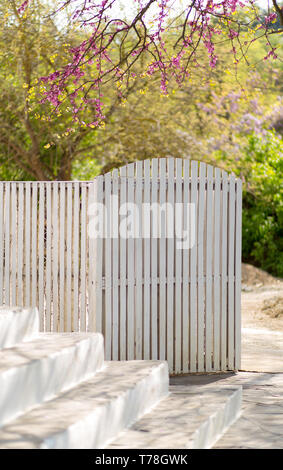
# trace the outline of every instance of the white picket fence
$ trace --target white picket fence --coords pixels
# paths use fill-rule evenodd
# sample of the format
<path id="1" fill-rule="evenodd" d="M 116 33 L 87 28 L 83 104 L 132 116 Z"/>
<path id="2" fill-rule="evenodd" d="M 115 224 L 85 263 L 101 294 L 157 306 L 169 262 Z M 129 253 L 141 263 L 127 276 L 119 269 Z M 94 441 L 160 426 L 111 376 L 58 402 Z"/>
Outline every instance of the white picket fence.
<path id="1" fill-rule="evenodd" d="M 106 358 L 110 360 L 143 359 L 167 359 L 172 373 L 235 370 L 240 368 L 241 319 L 240 308 L 241 274 L 241 181 L 234 176 L 204 163 L 170 158 L 133 163 L 98 178 L 91 182 L 0 182 L 0 304 L 27 305 L 38 306 L 41 316 L 41 331 L 99 331 L 104 334 Z M 168 230 L 169 210 L 172 217 L 172 207 L 174 224 L 194 227 L 192 248 L 178 249 L 178 236 L 169 237 L 160 229 L 164 212 Z M 103 203 L 106 208 L 103 223 L 108 229 L 107 237 L 88 238 L 88 220 L 93 221 L 93 202 Z M 124 238 L 118 230 L 128 217 L 133 203 L 140 211 L 132 220 L 135 236 Z M 147 211 L 142 208 L 144 203 L 153 204 L 159 203 L 162 209 Z M 177 207 L 179 203 L 190 204 L 194 212 L 179 211 Z M 152 235 L 158 225 L 158 238 Z"/>

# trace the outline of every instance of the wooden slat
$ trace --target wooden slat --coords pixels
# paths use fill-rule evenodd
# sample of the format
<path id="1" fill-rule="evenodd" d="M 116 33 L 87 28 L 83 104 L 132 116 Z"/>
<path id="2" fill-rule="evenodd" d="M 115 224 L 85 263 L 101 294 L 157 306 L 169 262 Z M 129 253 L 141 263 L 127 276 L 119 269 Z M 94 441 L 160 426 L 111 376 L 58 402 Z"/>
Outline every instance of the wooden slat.
<path id="1" fill-rule="evenodd" d="M 206 316 L 205 320 L 206 332 L 206 339 L 205 343 L 206 347 L 205 353 L 206 365 L 206 371 L 208 372 L 212 370 L 213 337 L 212 304 L 212 259 L 213 223 L 213 167 L 209 165 L 207 167 L 207 193 L 206 216 Z"/>
<path id="2" fill-rule="evenodd" d="M 205 349 L 204 340 L 205 318 L 205 311 L 204 294 L 205 290 L 204 275 L 204 234 L 205 212 L 205 190 L 206 168 L 206 164 L 200 161 L 199 176 L 198 205 L 198 232 L 197 236 L 198 250 L 197 260 L 198 266 L 198 369 L 197 367 L 198 372 L 205 372 L 204 361 L 204 353 Z"/>
<path id="3" fill-rule="evenodd" d="M 5 183 L 1 182 L 0 183 L 0 305 L 3 305 L 3 301 L 4 283 L 3 284 L 4 278 L 3 272 L 4 262 L 4 230 L 3 232 L 4 226 L 4 187 Z"/>
<path id="4" fill-rule="evenodd" d="M 5 283 L 4 281 L 5 289 L 5 304 L 10 306 L 10 183 L 7 182 L 5 186 L 5 264 L 4 273 Z"/>
<path id="5" fill-rule="evenodd" d="M 112 360 L 112 353 L 111 349 L 112 343 L 112 241 L 111 237 L 112 225 L 112 219 L 111 214 L 112 210 L 111 203 L 111 198 L 112 176 L 110 172 L 105 175 L 105 205 L 107 209 L 106 218 L 106 227 L 107 227 L 105 243 L 105 348 L 106 360 Z"/>
<path id="6" fill-rule="evenodd" d="M 53 309 L 53 326 L 52 330 L 55 332 L 59 332 L 59 313 L 58 302 L 59 294 L 58 283 L 59 279 L 58 270 L 58 255 L 59 257 L 58 248 L 58 222 L 59 218 L 58 213 L 58 199 L 59 183 L 54 182 L 52 186 L 53 197 L 52 218 L 53 233 L 52 240 L 52 287 Z"/>
<path id="7" fill-rule="evenodd" d="M 39 185 L 39 216 L 38 214 L 39 222 L 38 245 L 38 284 L 39 300 L 38 300 L 40 320 L 40 331 L 45 331 L 45 298 L 44 275 L 44 261 L 45 239 L 44 235 L 45 213 L 45 183 L 41 182 Z"/>
<path id="8" fill-rule="evenodd" d="M 37 225 L 38 211 L 38 183 L 32 183 L 32 217 L 31 240 L 31 246 L 32 252 L 31 256 L 32 264 L 31 287 L 31 303 L 34 308 L 38 305 L 38 284 L 37 275 L 38 271 L 37 264 L 37 243 L 38 229 Z"/>
<path id="9" fill-rule="evenodd" d="M 96 278 L 98 282 L 96 292 L 96 331 L 103 333 L 103 306 L 102 283 L 103 263 L 105 262 L 104 243 L 104 236 L 103 227 L 100 235 L 97 239 L 96 270 Z M 97 189 L 96 198 L 97 202 L 101 204 L 105 204 L 105 200 L 104 189 L 105 179 L 102 175 L 97 178 Z M 105 217 L 104 213 L 100 213 L 101 220 L 101 225 L 105 224 Z"/>
<path id="10" fill-rule="evenodd" d="M 158 302 L 157 283 L 157 265 L 158 261 L 157 242 L 157 234 L 153 233 L 153 224 L 156 224 L 157 221 L 154 215 L 153 211 L 151 211 L 150 229 L 151 237 L 151 357 L 154 361 L 158 359 Z M 153 159 L 151 163 L 151 176 L 152 180 L 151 187 L 151 205 L 157 204 L 158 199 L 158 190 L 157 186 L 158 176 L 158 159 Z"/>
<path id="11" fill-rule="evenodd" d="M 213 348 L 214 360 L 213 368 L 216 372 L 220 370 L 220 198 L 221 176 L 221 170 L 215 167 L 215 179 L 214 202 L 214 270 L 214 294 L 213 298 L 214 302 L 214 318 L 213 316 L 214 324 L 214 344 Z"/>
<path id="12" fill-rule="evenodd" d="M 227 216 L 228 192 L 228 182 L 227 173 L 224 171 L 222 171 L 222 188 L 221 211 L 221 370 L 227 370 L 227 226 L 228 220 Z"/>
<path id="13" fill-rule="evenodd" d="M 16 304 L 17 294 L 17 190 L 15 181 L 11 185 L 11 301 L 13 306 L 17 305 Z"/>
<path id="14" fill-rule="evenodd" d="M 135 275 L 136 279 L 135 294 L 135 359 L 142 359 L 143 353 L 144 350 L 144 358 L 149 359 L 149 355 L 148 351 L 149 345 L 149 305 L 145 297 L 143 299 L 143 285 L 142 281 L 143 273 L 143 241 L 141 232 L 142 228 L 142 217 L 140 217 L 142 206 L 143 191 L 142 189 L 143 167 L 143 161 L 136 161 L 136 177 L 135 200 L 135 205 L 136 209 L 135 214 Z M 146 283 L 146 261 L 144 257 L 144 279 Z M 143 326 L 143 318 L 144 320 L 144 329 Z"/>
<path id="15" fill-rule="evenodd" d="M 134 317 L 135 305 L 134 272 L 135 274 L 134 257 L 135 252 L 134 249 L 134 237 L 129 236 L 127 243 L 127 276 L 128 280 L 127 293 L 127 331 L 128 335 L 127 340 L 127 360 L 134 359 L 135 353 L 134 341 L 135 335 L 135 328 Z M 128 217 L 133 218 L 133 209 L 132 205 L 134 202 L 134 186 L 135 166 L 136 165 L 132 164 L 127 165 L 128 195 L 128 205 L 129 212 Z M 134 227 L 131 228 L 134 230 Z"/>
<path id="16" fill-rule="evenodd" d="M 19 183 L 18 190 L 18 248 L 18 258 L 17 281 L 18 285 L 17 298 L 17 306 L 23 306 L 23 255 L 24 247 L 23 243 L 24 231 L 24 183 Z"/>
<path id="17" fill-rule="evenodd" d="M 31 272 L 30 268 L 31 248 L 30 230 L 31 226 L 30 222 L 31 220 L 31 183 L 27 182 L 25 186 L 25 299 L 24 303 L 27 308 L 31 305 L 30 290 L 30 286 Z"/>
<path id="18" fill-rule="evenodd" d="M 174 323 L 174 285 L 173 281 L 174 275 L 175 253 L 175 242 L 172 229 L 174 230 L 174 214 L 175 194 L 174 181 L 175 177 L 174 168 L 175 161 L 172 157 L 167 160 L 168 181 L 167 200 L 168 204 L 167 225 L 167 359 L 170 371 L 174 371 L 174 330 L 175 332 Z M 159 256 L 165 256 L 165 252 L 161 252 Z"/>
<path id="19" fill-rule="evenodd" d="M 140 262 L 142 266 L 142 258 L 144 261 L 144 297 L 143 299 L 144 309 L 143 313 L 144 317 L 144 343 L 143 348 L 144 354 L 143 359 L 150 359 L 150 347 L 151 337 L 150 332 L 151 328 L 150 295 L 150 287 L 151 281 L 150 277 L 151 273 L 150 259 L 151 255 L 150 248 L 150 238 L 144 238 L 144 253 L 141 249 L 140 258 Z M 150 204 L 150 188 L 151 178 L 150 169 L 150 161 L 145 159 L 144 164 L 144 204 Z M 147 226 L 150 234 L 150 214 L 144 214 L 143 222 L 143 226 Z M 141 316 L 142 314 L 142 308 L 141 310 Z M 141 273 L 142 276 L 142 270 Z"/>
<path id="20" fill-rule="evenodd" d="M 126 283 L 127 269 L 127 265 L 126 250 L 127 244 L 126 239 L 121 235 L 119 240 L 120 260 L 120 297 L 119 299 L 120 303 L 119 308 L 120 306 L 120 327 L 119 331 L 120 335 L 120 360 L 126 360 L 127 356 L 127 322 L 126 318 L 127 312 L 127 302 L 126 298 L 127 292 Z M 121 185 L 120 192 L 120 206 L 123 207 L 125 206 L 127 199 L 127 168 L 123 166 L 120 170 Z M 127 214 L 121 213 L 119 225 L 122 227 Z"/>
<path id="21" fill-rule="evenodd" d="M 197 364 L 196 362 L 197 358 L 197 233 L 196 229 L 197 225 L 197 221 L 196 219 L 192 225 L 192 235 L 190 255 L 190 372 L 196 372 Z M 195 207 L 195 220 L 197 215 L 197 191 L 198 169 L 198 162 L 192 160 L 191 165 L 191 187 L 190 202 L 193 208 Z"/>
<path id="22" fill-rule="evenodd" d="M 175 195 L 176 199 L 175 222 L 175 230 L 177 226 L 179 230 L 179 234 L 175 234 L 181 238 L 181 240 L 176 239 L 175 242 L 176 247 L 175 256 L 175 309 L 174 313 L 175 319 L 175 336 L 174 340 L 175 346 L 175 373 L 180 373 L 182 369 L 182 341 L 181 343 L 182 332 L 182 270 L 183 232 L 183 208 L 182 185 L 182 160 L 177 158 L 175 163 L 176 169 L 176 193 Z M 180 247 L 177 246 L 179 242 Z"/>
<path id="23" fill-rule="evenodd" d="M 73 189 L 74 195 L 74 209 L 73 232 L 73 261 L 72 265 L 73 273 L 73 300 L 72 323 L 72 331 L 79 331 L 79 262 L 80 264 L 79 255 L 79 240 L 80 222 L 79 224 L 80 216 L 80 192 L 79 183 L 75 181 Z"/>
<path id="24" fill-rule="evenodd" d="M 234 174 L 230 174 L 229 181 L 229 204 L 228 208 L 229 212 L 228 216 L 228 370 L 234 370 L 234 339 L 235 331 L 234 304 L 235 298 L 234 291 L 235 259 L 235 178 Z"/>
<path id="25" fill-rule="evenodd" d="M 112 356 L 113 360 L 119 360 L 119 289 L 118 285 L 119 275 L 119 221 L 118 180 L 118 170 L 114 169 L 112 173 L 112 180 L 113 184 L 112 191 L 113 200 L 112 207 L 112 232 L 113 262 L 112 270 L 113 282 L 113 311 L 112 334 L 113 341 L 112 352 Z"/>
<path id="26" fill-rule="evenodd" d="M 65 298 L 65 267 L 66 237 L 66 232 L 65 228 L 66 220 L 66 184 L 60 181 L 60 204 L 59 215 L 60 219 L 59 238 L 59 261 L 60 265 L 59 272 L 59 329 L 62 333 L 65 329 L 65 317 L 66 313 Z"/>
<path id="27" fill-rule="evenodd" d="M 182 259 L 182 278 L 183 282 L 182 289 L 182 371 L 185 373 L 189 372 L 189 261 L 190 243 L 188 247 L 182 250 L 183 261 Z M 189 192 L 190 162 L 188 159 L 183 161 L 183 202 L 184 206 L 183 217 L 183 227 L 187 232 L 187 236 L 190 237 L 190 210 L 189 205 L 190 197 Z"/>
<path id="28" fill-rule="evenodd" d="M 238 177 L 236 187 L 236 237 L 235 241 L 236 245 L 235 254 L 235 369 L 239 370 L 241 366 L 241 250 L 242 228 L 242 182 Z"/>
<path id="29" fill-rule="evenodd" d="M 166 266 L 167 262 L 166 255 L 166 225 L 163 228 L 161 225 L 162 219 L 162 215 L 163 214 L 159 213 L 159 281 L 160 279 L 159 286 L 159 360 L 166 360 L 166 339 L 167 335 L 166 324 Z M 159 167 L 160 189 L 159 194 L 160 210 L 162 210 L 162 206 L 166 203 L 167 199 L 166 188 L 166 159 L 162 158 L 159 162 Z M 164 223 L 166 224 L 166 218 Z"/>
<path id="30" fill-rule="evenodd" d="M 66 237 L 66 275 L 65 298 L 65 303 L 66 307 L 65 314 L 65 324 L 64 328 L 66 332 L 71 332 L 72 328 L 72 321 L 71 323 L 72 315 L 72 236 L 73 214 L 73 190 L 72 183 L 68 182 L 67 185 L 67 214 Z"/>
<path id="31" fill-rule="evenodd" d="M 80 212 L 81 216 L 80 223 L 81 230 L 80 247 L 80 331 L 86 332 L 86 279 L 87 273 L 86 269 L 87 265 L 87 189 L 84 183 L 81 188 L 81 210 Z"/>
<path id="32" fill-rule="evenodd" d="M 46 238 L 46 296 L 45 294 L 46 302 L 46 331 L 52 331 L 52 308 L 51 304 L 52 298 L 52 240 L 52 190 L 51 185 L 49 182 L 46 186 L 46 229 L 47 233 Z"/>

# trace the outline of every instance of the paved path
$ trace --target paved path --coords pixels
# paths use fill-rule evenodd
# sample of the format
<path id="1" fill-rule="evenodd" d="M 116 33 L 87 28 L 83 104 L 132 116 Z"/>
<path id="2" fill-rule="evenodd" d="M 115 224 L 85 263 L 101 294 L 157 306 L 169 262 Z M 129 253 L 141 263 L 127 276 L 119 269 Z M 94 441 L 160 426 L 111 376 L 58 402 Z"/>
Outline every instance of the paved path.
<path id="1" fill-rule="evenodd" d="M 240 417 L 219 440 L 214 448 L 251 448 L 255 449 L 268 448 L 273 449 L 283 448 L 283 373 L 273 374 L 269 373 L 240 372 L 236 374 L 231 374 L 191 375 L 175 377 L 171 377 L 171 383 L 179 386 L 206 385 L 211 384 L 211 386 L 242 385 L 243 389 L 242 404 L 242 413 Z"/>
<path id="2" fill-rule="evenodd" d="M 232 384 L 242 384 L 243 391 L 242 414 L 235 424 L 231 427 L 217 443 L 214 448 L 272 449 L 283 449 L 283 373 L 274 374 L 268 373 L 251 373 L 241 372 L 227 381 Z"/>
<path id="3" fill-rule="evenodd" d="M 283 372 L 283 332 L 275 331 L 265 329 L 251 328 L 242 328 L 242 354 L 241 369 L 247 371 L 272 372 Z"/>
<path id="4" fill-rule="evenodd" d="M 228 430 L 216 444 L 215 448 L 222 448 L 283 449 L 283 333 L 268 330 L 244 328 L 242 334 L 242 358 L 241 371 L 236 374 L 232 373 L 203 375 L 190 375 L 171 378 L 171 383 L 177 385 L 205 385 L 209 384 L 218 386 L 227 385 L 242 385 L 243 393 L 242 414 L 235 424 Z"/>

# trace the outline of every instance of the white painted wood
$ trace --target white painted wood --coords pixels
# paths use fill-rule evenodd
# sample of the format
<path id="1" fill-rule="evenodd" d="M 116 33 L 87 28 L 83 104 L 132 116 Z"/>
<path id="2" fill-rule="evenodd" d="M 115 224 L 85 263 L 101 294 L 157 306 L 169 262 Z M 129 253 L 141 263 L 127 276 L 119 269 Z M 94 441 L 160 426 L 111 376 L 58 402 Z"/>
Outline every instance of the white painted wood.
<path id="1" fill-rule="evenodd" d="M 182 340 L 181 342 L 182 334 L 182 254 L 183 248 L 178 246 L 178 239 L 175 237 L 175 309 L 174 313 L 175 319 L 175 334 L 174 338 L 175 352 L 174 350 L 175 356 L 174 370 L 177 374 L 181 372 L 182 368 Z M 182 179 L 182 160 L 177 158 L 175 162 L 176 180 L 176 187 L 175 200 L 176 204 L 175 213 L 175 230 L 178 223 L 179 225 L 181 237 L 183 232 L 183 205 L 182 188 L 183 184 Z M 182 237 L 179 242 L 183 243 Z"/>
<path id="2" fill-rule="evenodd" d="M 118 178 L 118 171 L 116 168 L 112 173 L 112 193 L 113 197 L 112 212 L 112 232 L 113 264 L 112 268 L 113 284 L 113 311 L 112 334 L 113 341 L 112 350 L 112 356 L 113 360 L 119 360 L 119 285 L 118 287 L 119 279 L 119 237 L 118 239 L 119 231 L 119 203 L 118 199 L 119 195 Z"/>
<path id="3" fill-rule="evenodd" d="M 213 369 L 217 371 L 220 370 L 220 198 L 221 176 L 221 170 L 215 167 L 215 176 L 214 205 L 214 265 L 214 294 L 213 298 L 214 304 L 214 314 L 213 318 L 214 322 L 214 332 L 213 336 L 214 340 L 213 351 Z"/>
<path id="4" fill-rule="evenodd" d="M 16 183 L 12 183 L 11 186 L 11 301 L 13 306 L 16 306 L 17 290 L 17 192 Z"/>
<path id="5" fill-rule="evenodd" d="M 236 242 L 235 251 L 235 369 L 238 370 L 241 368 L 241 251 L 242 245 L 241 241 L 242 235 L 242 183 L 241 179 L 237 178 L 236 183 L 236 235 L 235 244 Z"/>
<path id="6" fill-rule="evenodd" d="M 80 245 L 80 331 L 86 332 L 86 278 L 87 274 L 86 270 L 87 264 L 87 203 L 87 188 L 84 183 L 81 187 L 81 201 L 80 205 L 81 209 L 80 212 L 81 216 L 80 223 L 81 234 Z M 94 290 L 95 286 L 92 287 Z"/>
<path id="7" fill-rule="evenodd" d="M 198 348 L 197 352 L 198 358 L 198 365 L 197 369 L 199 373 L 205 371 L 204 359 L 205 347 L 204 337 L 205 325 L 205 297 L 204 299 L 205 292 L 204 269 L 204 235 L 205 213 L 205 198 L 206 164 L 200 161 L 199 174 L 198 203 L 198 227 L 197 240 L 198 252 L 197 256 L 198 282 L 198 309 L 197 313 L 198 317 Z"/>
<path id="8" fill-rule="evenodd" d="M 79 331 L 79 261 L 79 236 L 80 226 L 79 222 L 80 218 L 80 192 L 79 183 L 75 181 L 74 186 L 74 210 L 73 233 L 73 263 L 72 267 L 73 275 L 73 306 L 72 317 L 72 331 Z"/>
<path id="9" fill-rule="evenodd" d="M 66 240 L 66 232 L 65 228 L 66 224 L 66 183 L 60 181 L 60 202 L 59 215 L 60 219 L 59 236 L 59 262 L 60 266 L 59 271 L 59 331 L 61 332 L 65 331 L 65 318 L 66 314 L 65 299 L 65 280 Z"/>
<path id="10" fill-rule="evenodd" d="M 23 245 L 24 237 L 24 183 L 19 183 L 18 188 L 18 247 L 18 258 L 17 265 L 18 263 L 17 276 L 18 289 L 17 292 L 17 306 L 23 307 L 23 261 L 24 243 Z M 1 225 L 1 220 L 0 223 Z"/>
<path id="11" fill-rule="evenodd" d="M 172 231 L 172 223 L 174 226 L 174 216 L 175 212 L 174 208 L 175 200 L 175 186 L 174 188 L 175 173 L 174 169 L 175 161 L 172 157 L 167 160 L 168 188 L 167 194 L 168 210 L 171 210 L 171 215 L 167 217 L 167 293 L 167 359 L 170 371 L 174 371 L 174 337 L 175 333 L 174 316 L 174 279 L 175 249 L 175 240 L 169 232 Z M 164 253 L 160 252 L 160 256 L 164 256 Z"/>
<path id="12" fill-rule="evenodd" d="M 135 261 L 134 257 L 135 253 L 134 243 L 134 239 L 130 233 L 127 242 L 127 280 L 128 278 L 127 287 L 127 348 L 128 346 L 127 355 L 127 360 L 134 359 L 135 355 L 135 346 L 134 342 L 135 336 L 135 320 L 134 316 L 135 302 Z M 135 164 L 128 164 L 127 167 L 128 197 L 127 199 L 129 212 L 128 216 L 132 215 L 132 219 L 134 219 L 133 210 L 132 204 L 134 203 L 134 184 L 135 168 Z M 134 220 L 131 221 L 134 223 Z"/>
<path id="13" fill-rule="evenodd" d="M 5 265 L 4 269 L 5 283 L 4 281 L 5 289 L 5 304 L 10 306 L 10 184 L 8 181 L 5 188 L 5 213 L 4 218 L 5 216 Z"/>
<path id="14" fill-rule="evenodd" d="M 96 238 L 96 250 L 95 263 L 92 262 L 91 253 L 90 254 L 90 261 L 91 265 L 95 267 L 95 291 L 93 288 L 90 290 L 95 292 L 95 327 L 94 331 L 102 333 L 103 331 L 103 297 L 102 286 L 103 264 L 105 262 L 104 247 L 105 240 L 104 239 L 104 233 L 100 233 L 102 234 Z M 105 180 L 104 176 L 98 176 L 95 181 L 96 181 L 95 201 L 100 204 L 105 203 L 104 194 L 104 188 Z M 104 224 L 106 223 L 105 217 L 107 216 L 102 213 L 101 216 L 101 223 Z"/>
<path id="15" fill-rule="evenodd" d="M 38 285 L 37 274 L 38 271 L 37 266 L 37 244 L 38 228 L 37 224 L 38 212 L 38 183 L 32 183 L 32 209 L 31 240 L 31 248 L 32 252 L 31 257 L 32 268 L 31 283 L 31 303 L 32 307 L 37 307 L 38 301 L 37 289 Z"/>
<path id="16" fill-rule="evenodd" d="M 31 183 L 27 182 L 25 186 L 25 298 L 24 305 L 28 307 L 31 305 L 30 287 L 31 273 L 30 267 L 31 257 L 31 241 L 30 237 L 31 221 Z"/>
<path id="17" fill-rule="evenodd" d="M 52 216 L 52 224 L 53 228 L 52 239 L 52 288 L 53 310 L 53 326 L 52 331 L 59 332 L 59 310 L 58 306 L 59 294 L 59 286 L 58 282 L 59 280 L 58 269 L 59 271 L 58 260 L 59 255 L 58 250 L 58 240 L 59 238 L 58 233 L 59 229 L 58 225 L 59 217 L 58 211 L 59 183 L 55 181 L 52 186 L 53 199 Z"/>
<path id="18" fill-rule="evenodd" d="M 226 171 L 222 171 L 222 187 L 221 210 L 221 278 L 221 370 L 227 370 L 227 281 L 228 277 L 227 268 L 227 240 L 228 230 L 227 226 L 228 222 L 228 217 L 227 213 L 228 207 L 228 179 Z"/>
<path id="19" fill-rule="evenodd" d="M 228 238 L 228 370 L 234 370 L 234 363 L 235 355 L 234 346 L 235 324 L 235 312 L 234 308 L 235 296 L 235 283 L 234 279 L 235 273 L 235 175 L 230 173 L 229 180 L 229 212 L 228 227 L 229 231 Z"/>
<path id="20" fill-rule="evenodd" d="M 4 285 L 3 281 L 4 279 L 4 274 L 3 270 L 4 266 L 4 184 L 6 183 L 0 182 L 0 305 L 3 305 L 3 301 Z"/>
<path id="21" fill-rule="evenodd" d="M 190 176 L 190 160 L 154 159 L 129 165 L 108 175 L 96 178 L 94 182 L 45 182 L 0 183 L 0 303 L 24 305 L 28 302 L 39 307 L 41 331 L 100 331 L 104 333 L 109 359 L 168 359 L 171 372 L 197 372 L 240 369 L 240 354 L 241 234 L 241 182 L 231 174 L 228 187 L 227 174 L 216 169 L 213 179 L 213 167 L 200 163 L 198 176 L 198 162 L 192 162 Z M 109 231 L 105 239 L 99 238 L 93 241 L 87 236 L 88 206 L 94 200 L 105 204 L 110 211 L 103 224 L 108 223 Z M 188 229 L 188 214 L 184 207 L 177 209 L 180 202 L 196 204 L 194 244 L 190 250 L 177 248 L 182 227 Z M 134 213 L 131 204 L 135 202 L 138 208 L 150 202 L 171 205 L 163 208 L 167 216 L 166 234 L 161 226 L 162 210 L 146 206 Z M 127 240 L 117 237 L 119 223 L 125 223 L 125 217 L 135 231 Z M 175 202 L 175 222 L 167 218 Z M 123 203 L 128 203 L 128 212 L 118 214 Z M 177 224 L 181 221 L 177 239 L 174 232 Z M 160 232 L 155 234 L 156 221 Z"/>
<path id="22" fill-rule="evenodd" d="M 50 183 L 46 183 L 46 188 L 46 242 L 46 293 L 45 297 L 46 301 L 46 331 L 48 332 L 52 331 L 52 304 L 51 306 L 52 298 L 52 188 Z"/>
<path id="23" fill-rule="evenodd" d="M 194 224 L 191 224 L 192 230 L 192 234 L 194 230 L 194 235 L 192 240 L 195 240 L 190 251 L 190 372 L 196 372 L 197 366 L 197 229 L 196 231 L 197 223 L 197 194 L 198 172 L 198 162 L 192 160 L 191 165 L 191 187 L 190 202 L 195 210 L 195 219 Z"/>
<path id="24" fill-rule="evenodd" d="M 207 165 L 207 190 L 206 213 L 206 312 L 205 323 L 206 327 L 205 336 L 205 357 L 206 371 L 209 372 L 212 370 L 213 336 L 213 325 L 212 292 L 212 277 L 213 231 L 213 168 L 211 165 Z"/>
<path id="25" fill-rule="evenodd" d="M 105 348 L 106 360 L 112 360 L 112 353 L 111 349 L 112 345 L 112 240 L 111 236 L 112 228 L 112 219 L 111 215 L 112 209 L 111 199 L 112 177 L 112 173 L 107 173 L 105 176 L 105 205 L 107 209 L 106 219 L 106 223 L 107 231 L 106 229 L 105 250 Z"/>
<path id="26" fill-rule="evenodd" d="M 104 256 L 103 232 L 103 227 L 99 227 L 99 223 L 104 224 L 104 214 L 102 214 L 102 220 L 99 220 L 99 204 L 103 201 L 104 193 L 104 176 L 97 176 L 91 185 L 88 192 L 88 260 L 88 318 L 86 318 L 86 327 L 87 331 L 94 331 L 103 333 L 102 308 L 103 297 L 102 286 L 102 272 Z M 101 228 L 101 234 L 97 233 Z"/>
<path id="27" fill-rule="evenodd" d="M 182 297 L 182 370 L 185 374 L 189 372 L 189 302 L 189 255 L 191 249 L 187 248 L 182 250 Z M 188 205 L 190 202 L 190 189 L 189 185 L 190 171 L 190 160 L 186 159 L 183 163 L 183 202 L 184 206 L 183 217 L 183 224 L 184 230 L 189 231 L 190 227 L 190 219 L 188 209 Z"/>
<path id="28" fill-rule="evenodd" d="M 151 273 L 150 260 L 151 256 L 150 247 L 150 238 L 144 238 L 143 243 L 144 251 L 140 250 L 140 263 L 142 267 L 142 259 L 144 262 L 144 295 L 143 299 L 144 317 L 144 333 L 143 356 L 144 359 L 147 360 L 151 358 L 150 341 L 151 343 L 151 322 L 150 299 L 150 287 L 151 281 L 150 277 Z M 144 160 L 144 204 L 150 204 L 151 176 L 151 169 L 149 160 Z M 143 229 L 147 228 L 150 234 L 150 215 L 143 213 Z M 140 309 L 141 313 L 142 316 L 142 309 Z M 142 246 L 142 239 L 141 241 L 141 248 Z"/>
<path id="29" fill-rule="evenodd" d="M 142 209 L 142 204 L 143 190 L 142 186 L 143 172 L 143 161 L 136 161 L 136 176 L 135 199 L 135 205 L 136 209 L 135 214 L 135 276 L 136 280 L 135 291 L 135 359 L 142 359 L 144 353 L 144 358 L 149 359 L 149 348 L 150 344 L 149 329 L 149 303 L 145 294 L 146 284 L 149 285 L 148 272 L 149 265 L 147 265 L 148 259 L 146 255 L 146 241 L 142 239 L 142 235 L 141 231 L 143 228 L 143 224 L 147 222 L 142 219 L 141 211 Z M 144 298 L 143 295 L 143 256 L 144 258 Z M 144 243 L 144 253 L 143 250 L 143 241 Z M 146 185 L 146 177 L 144 183 Z"/>
<path id="30" fill-rule="evenodd" d="M 45 330 L 45 297 L 44 274 L 44 261 L 45 239 L 44 233 L 45 215 L 45 183 L 41 182 L 39 184 L 39 222 L 38 245 L 38 288 L 39 296 L 38 303 L 39 307 L 40 325 L 40 330 L 41 332 Z"/>
<path id="31" fill-rule="evenodd" d="M 157 278 L 158 253 L 157 249 L 158 247 L 156 234 L 153 233 L 153 225 L 156 221 L 153 211 L 151 211 L 150 221 L 151 247 L 151 315 L 151 357 L 154 361 L 158 359 L 158 303 Z M 157 204 L 158 198 L 158 159 L 153 159 L 151 163 L 151 205 Z"/>
<path id="32" fill-rule="evenodd" d="M 66 270 L 65 303 L 66 308 L 65 313 L 65 331 L 70 332 L 72 331 L 72 321 L 71 323 L 72 315 L 72 297 L 73 299 L 72 290 L 72 241 L 73 211 L 73 183 L 67 183 L 67 211 L 66 234 Z"/>
<path id="33" fill-rule="evenodd" d="M 119 271 L 120 279 L 120 296 L 119 300 L 120 316 L 119 318 L 120 322 L 120 327 L 119 331 L 120 335 L 120 360 L 127 360 L 127 292 L 126 282 L 127 272 L 127 255 L 126 251 L 127 247 L 126 239 L 120 235 L 119 241 L 120 259 L 120 273 Z M 127 167 L 125 166 L 119 169 L 121 183 L 120 188 L 120 206 L 125 206 L 127 199 Z M 127 215 L 121 214 L 119 218 L 119 224 L 122 224 Z"/>
<path id="34" fill-rule="evenodd" d="M 167 198 L 166 182 L 167 178 L 166 163 L 166 159 L 162 158 L 159 161 L 159 178 L 160 182 L 159 197 L 160 208 L 158 212 L 159 224 L 159 273 L 159 360 L 166 360 L 166 347 L 167 337 L 166 320 L 167 316 L 166 309 L 166 273 L 167 259 L 166 255 L 167 250 L 166 235 L 166 212 L 164 217 L 161 212 L 163 205 L 166 204 Z M 161 226 L 162 218 L 165 219 L 164 227 Z"/>

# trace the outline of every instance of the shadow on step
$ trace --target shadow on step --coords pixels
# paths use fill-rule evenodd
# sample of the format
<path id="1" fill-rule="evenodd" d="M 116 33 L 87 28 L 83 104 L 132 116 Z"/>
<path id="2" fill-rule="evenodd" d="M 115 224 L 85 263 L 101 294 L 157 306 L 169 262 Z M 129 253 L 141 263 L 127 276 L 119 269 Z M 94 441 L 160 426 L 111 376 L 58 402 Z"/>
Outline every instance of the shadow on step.
<path id="1" fill-rule="evenodd" d="M 190 374 L 175 376 L 170 376 L 170 385 L 205 385 L 218 382 L 222 380 L 227 380 L 227 378 L 233 377 L 237 375 L 236 373 L 232 372 L 225 373 L 221 373 L 203 374 Z"/>

